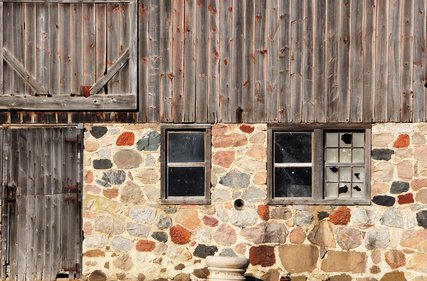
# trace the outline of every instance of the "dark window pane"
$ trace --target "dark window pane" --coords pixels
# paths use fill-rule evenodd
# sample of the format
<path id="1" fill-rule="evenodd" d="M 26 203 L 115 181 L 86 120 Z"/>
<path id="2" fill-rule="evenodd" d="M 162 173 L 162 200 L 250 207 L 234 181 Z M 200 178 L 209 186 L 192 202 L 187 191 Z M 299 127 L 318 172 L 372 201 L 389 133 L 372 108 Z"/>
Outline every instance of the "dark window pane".
<path id="1" fill-rule="evenodd" d="M 168 196 L 204 196 L 205 186 L 205 168 L 201 167 L 168 167 Z"/>
<path id="2" fill-rule="evenodd" d="M 204 162 L 204 132 L 185 133 L 177 132 L 169 132 L 169 141 L 168 162 Z"/>
<path id="3" fill-rule="evenodd" d="M 294 133 L 296 132 L 277 133 L 277 131 L 274 135 L 275 151 L 275 162 L 278 163 L 308 163 L 312 161 L 312 148 L 311 144 L 312 134 L 308 132 L 302 132 Z"/>
<path id="4" fill-rule="evenodd" d="M 275 197 L 312 197 L 312 174 L 311 167 L 290 167 L 288 168 L 275 168 Z"/>

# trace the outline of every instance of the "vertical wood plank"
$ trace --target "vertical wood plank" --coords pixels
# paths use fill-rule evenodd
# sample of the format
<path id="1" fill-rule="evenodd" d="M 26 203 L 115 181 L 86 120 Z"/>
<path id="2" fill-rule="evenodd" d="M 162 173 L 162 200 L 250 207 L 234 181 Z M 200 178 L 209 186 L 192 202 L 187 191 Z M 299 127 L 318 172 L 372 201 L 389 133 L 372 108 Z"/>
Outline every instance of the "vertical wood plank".
<path id="1" fill-rule="evenodd" d="M 95 4 L 83 4 L 82 7 L 82 73 L 82 86 L 90 86 L 95 83 L 96 59 L 96 45 L 95 16 Z"/>
<path id="2" fill-rule="evenodd" d="M 128 41 L 130 55 L 129 60 L 129 64 L 128 71 L 126 79 L 126 84 L 129 84 L 128 92 L 134 94 L 138 93 L 137 89 L 138 85 L 138 70 L 137 66 L 138 62 L 138 54 L 137 50 L 138 46 L 138 23 L 137 25 L 138 17 L 138 9 L 137 2 L 129 3 L 129 37 Z"/>
<path id="3" fill-rule="evenodd" d="M 401 71 L 401 91 L 400 95 L 401 99 L 400 106 L 401 109 L 400 122 L 412 122 L 413 120 L 413 73 L 414 69 L 413 60 L 413 49 L 414 25 L 413 27 L 414 19 L 414 0 L 407 0 L 403 2 L 401 28 L 401 43 L 400 47 L 401 55 L 401 61 L 400 65 Z"/>
<path id="4" fill-rule="evenodd" d="M 242 98 L 243 84 L 242 78 L 243 76 L 243 67 L 242 63 L 244 58 L 244 20 L 245 22 L 244 14 L 245 10 L 244 1 L 234 0 L 233 3 L 233 28 L 232 32 L 233 44 L 231 51 L 231 67 L 233 73 L 231 83 L 231 95 L 235 96 L 230 101 L 230 112 L 231 114 L 229 122 L 235 122 L 239 123 L 243 122 L 243 111 L 244 111 Z"/>
<path id="5" fill-rule="evenodd" d="M 372 122 L 374 111 L 374 104 L 376 99 L 375 95 L 376 67 L 375 69 L 376 35 L 376 15 L 377 11 L 376 9 L 377 5 L 376 0 L 365 0 L 363 3 L 364 18 L 363 27 L 363 90 L 362 122 Z"/>
<path id="6" fill-rule="evenodd" d="M 51 3 L 48 8 L 49 18 L 48 26 L 49 42 L 49 61 L 50 65 L 49 80 L 49 85 L 47 86 L 48 92 L 55 96 L 60 95 L 60 61 L 59 36 L 58 32 L 60 23 L 59 20 L 59 4 Z"/>
<path id="7" fill-rule="evenodd" d="M 266 85 L 266 113 L 265 120 L 268 122 L 278 122 L 277 114 L 278 116 L 278 84 L 279 76 L 278 53 L 278 38 L 279 40 L 278 32 L 279 28 L 278 23 L 278 2 L 274 1 L 267 1 L 266 12 L 266 31 L 265 38 L 267 54 L 267 62 Z"/>
<path id="8" fill-rule="evenodd" d="M 267 61 L 266 54 L 265 36 L 266 28 L 266 5 L 265 1 L 255 1 L 255 15 L 254 22 L 255 36 L 254 40 L 255 50 L 254 89 L 253 107 L 254 111 L 253 118 L 255 123 L 258 120 L 263 120 L 265 115 L 266 106 L 265 105 L 265 66 Z"/>
<path id="9" fill-rule="evenodd" d="M 107 47 L 107 51 L 106 55 L 107 59 L 107 71 L 121 55 L 121 50 L 122 28 L 124 17 L 124 11 L 121 3 L 111 3 L 107 5 L 107 14 L 106 18 L 107 24 L 106 33 L 107 31 L 106 39 Z M 121 83 L 120 78 L 120 72 L 114 75 L 107 85 L 107 94 L 119 92 Z"/>
<path id="10" fill-rule="evenodd" d="M 33 152 L 34 156 L 32 166 L 34 173 L 34 183 L 35 195 L 29 198 L 29 199 L 34 201 L 35 208 L 34 213 L 35 219 L 33 223 L 34 231 L 34 271 L 33 276 L 35 276 L 36 280 L 43 280 L 44 267 L 45 263 L 45 253 L 44 249 L 45 235 L 45 227 L 46 223 L 45 218 L 45 189 L 44 182 L 45 170 L 45 165 L 43 165 L 43 129 L 32 129 L 31 132 L 34 136 L 33 143 L 32 143 L 34 150 Z"/>
<path id="11" fill-rule="evenodd" d="M 327 115 L 326 119 L 333 122 L 337 121 L 337 113 L 339 104 L 338 102 L 339 98 L 338 87 L 338 79 L 337 75 L 338 71 L 338 65 L 337 60 L 338 54 L 339 28 L 338 30 L 339 22 L 339 1 L 335 0 L 328 0 L 327 3 L 327 56 L 326 60 L 327 66 L 327 82 L 326 86 L 327 96 Z"/>
<path id="12" fill-rule="evenodd" d="M 149 122 L 155 122 L 159 120 L 160 116 L 160 97 L 159 99 L 160 91 L 160 19 L 160 1 L 152 0 L 150 4 L 149 23 L 149 59 L 150 65 L 148 89 L 148 102 L 149 106 L 148 119 Z"/>
<path id="13" fill-rule="evenodd" d="M 149 15 L 149 0 L 143 0 L 139 2 L 139 21 L 138 36 L 139 40 L 138 49 L 139 83 L 139 112 L 138 117 L 139 121 L 143 122 L 147 122 L 148 118 L 148 88 L 149 62 L 148 39 L 149 34 L 148 31 L 149 21 L 148 23 Z"/>
<path id="14" fill-rule="evenodd" d="M 290 77 L 291 107 L 291 120 L 294 122 L 301 122 L 302 104 L 303 99 L 302 76 L 302 68 L 303 38 L 303 17 L 304 9 L 303 2 L 298 0 L 292 0 L 291 3 L 290 30 L 291 34 L 291 68 Z"/>
<path id="15" fill-rule="evenodd" d="M 315 119 L 315 93 L 313 90 L 313 76 L 314 70 L 313 66 L 314 60 L 313 53 L 314 55 L 314 22 L 313 18 L 314 12 L 313 7 L 313 2 L 310 0 L 305 0 L 304 3 L 303 30 L 304 31 L 303 44 L 302 71 L 303 94 L 302 107 L 302 120 L 305 122 L 313 122 Z"/>
<path id="16" fill-rule="evenodd" d="M 13 87 L 14 73 L 12 69 L 5 61 L 2 56 L 3 74 L 3 80 L 4 94 L 9 95 L 13 94 Z M 13 33 L 11 32 L 13 24 L 13 22 L 9 20 L 4 20 L 2 23 L 4 31 L 3 36 L 3 47 L 9 50 L 13 54 L 14 52 L 13 47 Z M 5 19 L 13 18 L 13 14 L 14 4 L 11 3 L 4 4 L 4 13 L 3 15 Z"/>
<path id="17" fill-rule="evenodd" d="M 195 82 L 196 107 L 195 120 L 201 123 L 206 123 L 208 118 L 208 81 L 210 77 L 208 76 L 209 40 L 209 34 L 210 30 L 208 14 L 208 0 L 199 0 L 196 5 L 196 15 L 195 50 L 197 50 L 197 54 L 195 76 L 196 81 Z M 168 80 L 167 76 L 162 78 Z"/>
<path id="18" fill-rule="evenodd" d="M 120 30 L 119 35 L 118 42 L 117 42 L 120 55 L 124 53 L 128 48 L 131 52 L 130 26 L 131 22 L 135 19 L 131 16 L 132 11 L 130 3 L 121 3 L 120 8 L 120 22 L 116 23 L 116 25 L 119 24 L 118 30 Z M 129 93 L 130 87 L 130 83 L 131 81 L 129 75 L 129 69 L 131 62 L 131 58 L 129 58 L 128 62 L 122 67 L 118 73 L 118 83 L 116 91 L 113 92 L 113 94 L 120 93 Z"/>
<path id="19" fill-rule="evenodd" d="M 185 0 L 184 15 L 184 90 L 183 113 L 184 115 L 182 121 L 185 122 L 195 122 L 196 91 L 195 93 L 196 88 L 195 85 L 196 81 L 195 77 L 196 59 L 196 53 L 197 51 L 195 47 L 196 35 L 196 23 L 197 19 L 196 8 L 196 1 L 190 0 Z M 158 96 L 158 92 L 156 95 Z"/>
<path id="20" fill-rule="evenodd" d="M 245 2 L 243 14 L 244 19 L 243 38 L 243 49 L 242 47 L 243 57 L 241 62 L 242 66 L 242 81 L 241 83 L 242 91 L 241 95 L 243 111 L 242 121 L 246 123 L 253 123 L 253 109 L 254 87 L 254 69 L 255 61 L 254 38 L 254 17 L 255 19 L 254 10 L 254 0 L 249 0 Z"/>
<path id="21" fill-rule="evenodd" d="M 107 24 L 106 17 L 106 12 L 107 4 L 95 4 L 95 20 L 94 18 L 95 25 L 95 58 L 96 63 L 95 64 L 95 81 L 99 79 L 106 74 L 107 67 L 106 62 L 106 50 L 107 46 L 106 31 Z M 97 94 L 105 94 L 105 87 Z"/>
<path id="22" fill-rule="evenodd" d="M 36 78 L 40 84 L 46 87 L 49 83 L 49 66 L 49 41 L 50 37 L 48 25 L 49 14 L 48 13 L 48 4 L 42 3 L 38 3 L 36 10 L 36 37 L 36 59 L 37 63 L 36 74 Z"/>
<path id="23" fill-rule="evenodd" d="M 20 3 L 14 3 L 13 17 L 8 20 L 12 21 L 13 44 L 13 55 L 19 62 L 24 63 L 24 44 L 22 35 L 24 31 L 24 26 L 23 22 L 24 16 L 24 5 L 26 4 Z M 12 92 L 13 95 L 22 95 L 24 91 L 25 87 L 22 77 L 14 71 L 13 85 Z"/>
<path id="24" fill-rule="evenodd" d="M 344 0 L 339 2 L 339 7 L 340 11 L 338 29 L 339 27 L 338 48 L 338 70 L 337 74 L 338 78 L 338 89 L 337 91 L 338 95 L 336 101 L 337 108 L 334 114 L 335 115 L 335 121 L 348 122 L 350 113 L 349 82 L 350 67 L 349 63 L 350 53 L 350 0 Z"/>
<path id="25" fill-rule="evenodd" d="M 219 110 L 219 96 L 220 84 L 219 61 L 219 54 L 220 50 L 219 39 L 219 30 L 220 26 L 219 15 L 219 0 L 208 0 L 208 8 L 207 6 L 209 12 L 208 16 L 209 20 L 208 47 L 208 103 L 208 122 L 212 123 L 217 122 L 218 118 Z"/>
<path id="26" fill-rule="evenodd" d="M 427 93 L 424 85 L 427 83 L 427 33 L 426 18 L 427 2 L 424 0 L 415 0 L 414 7 L 414 37 L 413 52 L 414 56 L 413 63 L 414 70 L 413 83 L 414 90 L 413 110 L 414 122 L 422 122 L 426 120 L 426 97 Z"/>
<path id="27" fill-rule="evenodd" d="M 388 0 L 378 0 L 377 5 L 377 13 L 376 24 L 377 28 L 376 33 L 375 68 L 376 68 L 375 79 L 375 90 L 373 119 L 376 121 L 386 120 L 387 106 L 387 95 L 388 57 L 388 20 Z"/>
<path id="28" fill-rule="evenodd" d="M 74 25 L 71 21 L 70 12 L 71 4 L 64 4 L 59 6 L 59 24 L 60 56 L 60 71 L 61 75 L 60 86 L 60 90 L 61 94 L 67 95 L 72 93 L 71 83 L 72 73 L 72 67 L 71 62 L 72 58 L 71 47 L 70 49 L 69 39 L 71 32 L 71 25 Z"/>
<path id="29" fill-rule="evenodd" d="M 173 64 L 173 103 L 172 114 L 174 122 L 179 122 L 183 120 L 182 107 L 183 109 L 183 77 L 184 73 L 183 72 L 184 60 L 183 56 L 184 34 L 184 0 L 172 1 L 173 10 L 172 31 L 172 36 Z"/>
<path id="30" fill-rule="evenodd" d="M 4 9 L 3 6 L 3 2 L 0 2 L 0 96 L 4 95 L 3 72 L 3 34 L 4 30 L 3 13 Z"/>
<path id="31" fill-rule="evenodd" d="M 279 110 L 279 122 L 288 122 L 291 118 L 290 114 L 291 110 L 290 105 L 291 97 L 289 89 L 290 89 L 290 20 L 290 6 L 291 0 L 284 0 L 279 2 L 279 37 L 278 41 L 279 55 L 278 61 L 279 59 L 279 95 L 278 100 Z M 322 1 L 315 1 L 318 2 L 324 2 Z"/>
<path id="32" fill-rule="evenodd" d="M 326 75 L 327 71 L 326 50 L 327 37 L 326 30 L 326 17 L 327 13 L 326 6 L 326 1 L 315 1 L 315 5 L 314 36 L 314 81 L 313 85 L 315 93 L 315 122 L 325 122 L 326 120 L 326 84 L 327 77 Z"/>

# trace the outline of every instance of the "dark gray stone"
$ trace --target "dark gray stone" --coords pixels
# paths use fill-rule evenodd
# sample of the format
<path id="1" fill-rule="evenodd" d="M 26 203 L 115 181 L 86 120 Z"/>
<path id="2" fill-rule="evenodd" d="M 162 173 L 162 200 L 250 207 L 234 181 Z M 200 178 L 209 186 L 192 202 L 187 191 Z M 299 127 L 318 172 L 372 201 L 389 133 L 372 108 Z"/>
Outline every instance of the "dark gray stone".
<path id="1" fill-rule="evenodd" d="M 230 248 L 226 248 L 224 249 L 220 252 L 219 256 L 232 257 L 237 257 L 237 254 Z"/>
<path id="2" fill-rule="evenodd" d="M 155 131 L 150 131 L 149 133 L 142 138 L 137 142 L 137 149 L 141 151 L 155 151 L 159 149 L 161 139 L 160 134 Z"/>
<path id="3" fill-rule="evenodd" d="M 373 149 L 371 154 L 373 159 L 376 160 L 383 160 L 388 161 L 391 159 L 391 155 L 394 154 L 394 151 L 390 149 Z"/>
<path id="4" fill-rule="evenodd" d="M 163 215 L 161 217 L 160 215 L 159 221 L 157 223 L 158 228 L 161 229 L 166 229 L 171 227 L 172 223 L 172 219 L 170 217 Z"/>
<path id="5" fill-rule="evenodd" d="M 410 186 L 408 182 L 398 181 L 394 181 L 391 186 L 390 191 L 393 194 L 398 194 L 403 193 L 408 191 Z"/>
<path id="6" fill-rule="evenodd" d="M 225 186 L 235 188 L 245 188 L 249 187 L 250 183 L 250 176 L 249 174 L 243 173 L 237 170 L 233 170 L 233 171 L 228 172 L 225 176 L 221 177 L 219 183 Z"/>
<path id="7" fill-rule="evenodd" d="M 109 169 L 113 166 L 112 162 L 108 159 L 98 159 L 93 161 L 93 165 L 94 169 Z"/>
<path id="8" fill-rule="evenodd" d="M 213 256 L 218 250 L 219 249 L 215 246 L 209 246 L 201 244 L 199 244 L 195 249 L 193 255 L 194 253 L 194 256 L 202 258 L 206 258 L 208 256 Z"/>
<path id="9" fill-rule="evenodd" d="M 156 240 L 160 242 L 166 242 L 168 241 L 168 237 L 167 233 L 163 232 L 154 232 L 151 236 Z"/>
<path id="10" fill-rule="evenodd" d="M 329 213 L 325 212 L 326 211 L 322 211 L 318 213 L 318 219 L 321 220 L 325 219 L 325 218 L 329 217 Z"/>
<path id="11" fill-rule="evenodd" d="M 416 217 L 418 225 L 426 229 L 427 227 L 427 210 L 423 210 L 425 211 L 421 211 L 416 214 Z"/>
<path id="12" fill-rule="evenodd" d="M 91 135 L 96 138 L 100 138 L 106 134 L 108 130 L 106 127 L 100 126 L 95 126 L 97 127 L 93 127 L 90 131 Z"/>
<path id="13" fill-rule="evenodd" d="M 193 271 L 193 275 L 198 278 L 201 279 L 207 279 L 207 278 L 209 275 L 209 271 L 207 267 L 205 267 L 200 269 L 196 269 Z"/>
<path id="14" fill-rule="evenodd" d="M 166 207 L 164 210 L 165 213 L 168 214 L 172 214 L 177 212 L 177 208 L 175 207 Z"/>
<path id="15" fill-rule="evenodd" d="M 97 180 L 96 182 L 101 185 L 107 187 L 111 186 L 112 185 L 119 185 L 121 184 L 125 181 L 126 177 L 126 173 L 124 171 L 120 170 L 115 170 L 111 171 L 108 171 L 103 173 L 103 175 L 102 180 Z"/>
<path id="16" fill-rule="evenodd" d="M 384 195 L 377 195 L 379 196 L 374 196 L 372 200 L 375 204 L 383 206 L 393 206 L 395 202 L 395 198 L 390 196 Z"/>

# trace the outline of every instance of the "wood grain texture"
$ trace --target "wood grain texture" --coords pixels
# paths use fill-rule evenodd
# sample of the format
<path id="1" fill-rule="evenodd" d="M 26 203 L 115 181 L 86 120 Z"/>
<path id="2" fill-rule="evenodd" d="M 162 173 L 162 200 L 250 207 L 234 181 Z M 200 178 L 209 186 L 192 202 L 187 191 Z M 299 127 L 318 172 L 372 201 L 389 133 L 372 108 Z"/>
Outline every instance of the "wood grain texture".
<path id="1" fill-rule="evenodd" d="M 415 122 L 421 122 L 425 120 L 426 116 L 426 97 L 427 91 L 424 85 L 427 83 L 427 71 L 426 67 L 427 61 L 427 42 L 426 38 L 427 34 L 427 25 L 426 27 L 427 18 L 426 14 L 427 10 L 427 2 L 423 0 L 416 0 L 414 4 L 414 36 L 413 53 L 414 57 L 413 64 L 414 69 L 413 84 L 413 117 Z"/>

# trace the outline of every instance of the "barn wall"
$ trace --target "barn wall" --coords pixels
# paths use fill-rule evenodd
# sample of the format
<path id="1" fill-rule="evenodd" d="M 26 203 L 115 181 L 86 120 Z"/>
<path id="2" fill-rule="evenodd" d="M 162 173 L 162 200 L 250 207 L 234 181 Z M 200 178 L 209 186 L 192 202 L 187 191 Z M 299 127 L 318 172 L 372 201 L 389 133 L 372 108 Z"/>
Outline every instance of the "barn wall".
<path id="1" fill-rule="evenodd" d="M 298 205 L 266 206 L 267 124 L 249 125 L 235 125 L 217 124 L 212 127 L 212 204 L 204 206 L 159 205 L 160 149 L 154 146 L 159 141 L 160 127 L 156 124 L 132 125 L 88 125 L 85 137 L 83 224 L 84 235 L 83 252 L 83 274 L 91 280 L 109 279 L 130 280 L 164 280 L 159 278 L 182 280 L 202 280 L 206 278 L 205 258 L 208 254 L 245 256 L 251 258 L 248 274 L 263 280 L 278 280 L 288 274 L 295 280 L 325 280 L 336 275 L 335 280 L 408 280 L 421 281 L 427 278 L 426 267 L 425 238 L 427 234 L 427 126 L 423 124 L 397 124 L 389 123 L 372 126 L 372 148 L 376 150 L 372 159 L 371 183 L 373 203 L 369 206 L 308 206 Z M 234 210 L 233 203 L 237 197 L 246 201 L 242 211 Z M 150 150 L 144 150 L 141 140 L 150 138 Z"/>

